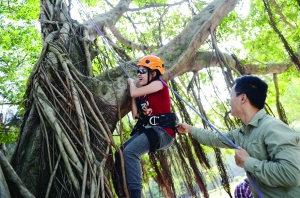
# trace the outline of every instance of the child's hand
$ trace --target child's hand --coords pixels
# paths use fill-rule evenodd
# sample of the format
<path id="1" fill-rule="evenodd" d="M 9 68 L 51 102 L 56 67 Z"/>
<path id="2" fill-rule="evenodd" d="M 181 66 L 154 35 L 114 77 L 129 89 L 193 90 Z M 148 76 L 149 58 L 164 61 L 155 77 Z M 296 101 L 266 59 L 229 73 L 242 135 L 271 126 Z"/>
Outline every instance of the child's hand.
<path id="1" fill-rule="evenodd" d="M 130 78 L 128 78 L 127 81 L 129 86 L 132 84 L 134 84 L 134 79 Z"/>

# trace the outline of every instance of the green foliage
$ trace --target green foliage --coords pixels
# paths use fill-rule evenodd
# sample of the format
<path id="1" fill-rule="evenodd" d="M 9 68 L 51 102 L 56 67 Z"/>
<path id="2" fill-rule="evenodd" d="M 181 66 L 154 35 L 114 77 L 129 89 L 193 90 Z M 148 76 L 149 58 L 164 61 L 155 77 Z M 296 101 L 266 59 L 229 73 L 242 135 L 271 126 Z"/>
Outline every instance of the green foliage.
<path id="1" fill-rule="evenodd" d="M 25 81 L 30 70 L 35 61 L 39 55 L 38 51 L 41 49 L 41 41 L 40 34 L 35 26 L 35 22 L 23 21 L 15 21 L 7 20 L 10 15 L 7 15 L 1 18 L 0 18 L 2 26 L 0 30 L 1 37 L 2 37 L 0 45 L 1 52 L 0 53 L 0 74 L 2 75 L 1 82 L 2 85 L 6 83 L 13 83 L 17 86 L 24 86 Z M 12 101 L 12 96 L 8 98 Z"/>
<path id="2" fill-rule="evenodd" d="M 121 142 L 119 134 L 122 133 L 123 143 L 128 139 L 130 138 L 130 134 L 132 131 L 134 124 L 135 126 L 136 121 L 129 118 L 129 116 L 126 116 L 122 118 L 121 122 L 118 123 L 114 132 L 113 131 L 114 137 L 113 135 L 114 141 L 117 145 L 121 145 Z M 122 128 L 122 132 L 121 130 Z"/>
<path id="3" fill-rule="evenodd" d="M 38 0 L 35 0 L 21 1 L 14 0 L 12 1 L 1 2 L 1 13 L 5 18 L 16 22 L 17 21 L 24 21 L 37 20 L 40 9 Z"/>
<path id="4" fill-rule="evenodd" d="M 19 111 L 22 112 L 24 108 L 19 104 L 22 104 L 26 81 L 33 65 L 38 58 L 41 47 L 41 37 L 36 25 L 36 19 L 38 18 L 39 8 L 39 1 L 32 0 L 30 1 L 10 1 L 9 4 L 2 3 L 1 7 L 0 26 L 0 36 L 1 34 L 0 43 L 0 89 L 1 103 L 9 103 L 16 106 L 20 105 Z M 10 130 L 0 132 L 0 143 L 7 143 L 15 141 L 18 134 L 19 128 L 10 128 Z"/>
<path id="5" fill-rule="evenodd" d="M 278 35 L 275 33 L 270 25 L 270 20 L 265 10 L 263 1 L 259 0 L 250 0 L 250 11 L 248 15 L 244 17 L 237 16 L 238 9 L 235 9 L 236 12 L 231 12 L 222 22 L 218 29 L 220 41 L 224 43 L 231 43 L 228 41 L 237 41 L 241 44 L 235 46 L 235 42 L 230 46 L 230 52 L 236 54 L 241 58 L 245 58 L 248 62 L 255 63 L 284 62 L 290 58 L 287 53 Z M 296 1 L 279 1 L 278 4 L 282 12 L 286 18 L 285 18 L 292 26 L 287 25 L 287 24 L 275 9 L 273 5 L 271 6 L 277 27 L 282 33 L 285 38 L 294 51 L 296 51 L 298 47 L 299 33 L 299 28 L 296 28 L 300 21 L 298 15 L 297 5 Z M 241 15 L 243 11 L 239 11 Z M 293 25 L 295 29 L 292 28 Z"/>
<path id="6" fill-rule="evenodd" d="M 300 131 L 300 122 L 299 124 L 300 116 L 300 86 L 299 88 L 300 80 L 300 73 L 293 67 L 286 72 L 282 74 L 279 76 L 280 80 L 281 84 L 282 83 L 280 87 L 282 91 L 281 95 L 283 106 L 285 109 L 287 117 L 289 118 L 290 126 L 294 128 L 295 130 Z"/>
<path id="7" fill-rule="evenodd" d="M 18 128 L 13 128 L 15 129 L 11 129 L 8 131 L 0 131 L 0 145 L 3 144 L 8 144 L 16 141 L 19 133 L 18 134 L 19 130 Z"/>

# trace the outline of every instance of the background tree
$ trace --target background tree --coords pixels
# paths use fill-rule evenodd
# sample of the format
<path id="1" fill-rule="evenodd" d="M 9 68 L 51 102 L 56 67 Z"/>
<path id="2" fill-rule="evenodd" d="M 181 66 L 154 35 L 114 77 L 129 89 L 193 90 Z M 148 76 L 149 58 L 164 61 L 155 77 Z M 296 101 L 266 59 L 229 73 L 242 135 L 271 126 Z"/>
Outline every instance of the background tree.
<path id="1" fill-rule="evenodd" d="M 237 12 L 231 12 L 239 0 L 220 1 L 216 0 L 209 3 L 194 1 L 180 1 L 170 4 L 163 1 L 129 1 L 121 0 L 117 2 L 90 1 L 84 6 L 96 6 L 98 11 L 86 11 L 80 2 L 46 1 L 36 2 L 1 2 L 1 10 L 5 15 L 1 18 L 3 35 L 1 43 L 1 71 L 2 79 L 1 96 L 9 102 L 16 103 L 22 101 L 24 109 L 20 109 L 23 119 L 16 149 L 11 161 L 12 167 L 1 153 L 0 157 L 1 167 L 10 190 L 2 191 L 14 197 L 24 196 L 49 197 L 112 197 L 118 189 L 111 153 L 112 149 L 117 149 L 113 133 L 119 136 L 121 144 L 132 126 L 126 119 L 130 108 L 130 99 L 127 88 L 125 70 L 129 76 L 135 77 L 134 63 L 142 56 L 151 53 L 163 58 L 167 69 L 164 79 L 170 81 L 169 86 L 199 110 L 200 113 L 224 130 L 231 129 L 241 123 L 229 117 L 228 108 L 223 96 L 230 90 L 234 77 L 246 74 L 272 74 L 282 73 L 291 67 L 290 74 L 298 75 L 295 69 L 298 65 L 297 50 L 298 32 L 297 1 L 252 0 L 250 13 L 246 16 L 239 16 Z M 175 180 L 180 177 L 190 196 L 197 193 L 194 185 L 198 186 L 204 197 L 208 197 L 207 182 L 212 164 L 208 161 L 207 150 L 188 136 L 178 136 L 174 146 L 166 151 L 147 156 L 143 167 L 154 179 L 166 197 L 174 197 L 176 193 Z M 192 124 L 202 124 L 206 129 L 208 124 L 199 122 L 200 118 L 193 115 L 180 98 L 173 94 L 173 108 L 182 121 Z M 220 149 L 213 149 L 224 190 L 231 196 L 228 176 Z M 268 81 L 275 80 L 274 89 L 270 89 L 270 94 L 279 95 L 286 91 L 278 89 L 277 76 L 265 76 Z M 39 14 L 41 37 L 37 34 L 33 20 Z M 24 74 L 30 67 L 30 73 L 26 83 L 26 90 L 16 82 L 26 79 Z M 71 17 L 74 13 L 81 13 L 87 18 L 80 23 Z M 244 46 L 232 45 L 227 41 L 239 41 Z M 282 106 L 277 105 L 279 115 L 284 115 Z M 278 96 L 275 101 L 270 101 L 271 106 L 280 102 Z M 43 49 L 37 57 L 39 43 Z M 211 96 L 207 91 L 206 87 L 211 87 Z M 145 174 L 145 181 L 149 182 L 149 175 Z M 31 69 L 32 61 L 38 59 Z M 9 15 L 11 12 L 20 14 Z M 24 98 L 19 97 L 25 92 Z M 229 46 L 219 46 L 224 43 Z M 226 48 L 228 53 L 222 53 Z M 3 184 L 3 190 L 8 188 Z M 73 8 L 79 7 L 72 13 Z"/>

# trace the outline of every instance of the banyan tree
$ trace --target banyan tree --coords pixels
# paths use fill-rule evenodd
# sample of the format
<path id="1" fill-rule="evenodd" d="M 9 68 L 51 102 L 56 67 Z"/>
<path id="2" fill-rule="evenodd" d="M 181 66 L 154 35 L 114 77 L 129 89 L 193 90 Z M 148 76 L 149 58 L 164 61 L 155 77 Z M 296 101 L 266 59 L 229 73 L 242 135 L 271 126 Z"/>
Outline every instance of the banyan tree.
<path id="1" fill-rule="evenodd" d="M 167 69 L 164 77 L 172 91 L 172 107 L 179 120 L 191 124 L 201 123 L 201 127 L 210 128 L 200 117 L 191 116 L 191 110 L 182 99 L 188 100 L 206 119 L 211 120 L 206 112 L 203 100 L 202 82 L 200 71 L 207 70 L 207 81 L 212 81 L 215 77 L 210 72 L 212 68 L 218 68 L 222 77 L 221 81 L 229 92 L 235 77 L 247 74 L 272 73 L 276 75 L 295 65 L 299 68 L 299 59 L 280 31 L 273 20 L 270 5 L 273 1 L 263 0 L 272 29 L 277 33 L 289 57 L 286 64 L 279 63 L 266 64 L 263 69 L 257 65 L 243 63 L 233 54 L 221 52 L 218 45 L 218 29 L 224 18 L 228 16 L 239 2 L 239 0 L 215 0 L 210 3 L 199 1 L 178 1 L 168 4 L 164 1 L 133 1 L 127 0 L 95 2 L 89 2 L 50 0 L 41 0 L 39 17 L 42 45 L 39 57 L 33 66 L 27 81 L 24 97 L 24 113 L 16 148 L 10 161 L 0 152 L 1 171 L 0 176 L 0 195 L 10 197 L 116 197 L 119 193 L 118 179 L 114 167 L 113 153 L 128 136 L 134 123 L 127 114 L 130 112 L 131 102 L 126 77 L 136 77 L 135 64 L 143 55 L 152 54 L 162 58 Z M 167 150 L 149 154 L 148 160 L 143 161 L 145 189 L 151 177 L 156 183 L 165 197 L 176 197 L 178 193 L 175 186 L 175 178 L 181 178 L 181 183 L 191 197 L 200 193 L 202 197 L 209 197 L 207 182 L 208 172 L 212 167 L 204 147 L 189 136 L 178 135 L 173 146 Z M 212 181 L 219 177 L 225 191 L 231 196 L 229 177 L 221 150 L 213 147 L 213 153 L 218 171 L 217 176 L 210 176 Z M 215 112 L 217 118 L 224 123 L 223 130 L 231 129 L 240 124 L 238 120 L 230 117 L 228 104 L 221 102 L 222 113 Z M 84 20 L 79 22 L 73 18 L 75 5 Z M 180 6 L 186 10 L 187 15 L 179 15 L 172 9 Z M 97 5 L 97 10 L 91 11 L 84 8 L 90 4 Z M 283 108 L 278 107 L 282 120 L 286 120 Z M 217 97 L 225 97 L 215 92 Z"/>

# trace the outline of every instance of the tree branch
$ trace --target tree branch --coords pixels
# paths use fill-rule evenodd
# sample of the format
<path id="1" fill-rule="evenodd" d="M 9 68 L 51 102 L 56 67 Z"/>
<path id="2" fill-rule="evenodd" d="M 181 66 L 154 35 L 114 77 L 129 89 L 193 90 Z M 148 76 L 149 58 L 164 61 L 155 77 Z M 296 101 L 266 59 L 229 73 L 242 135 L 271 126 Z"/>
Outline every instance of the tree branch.
<path id="1" fill-rule="evenodd" d="M 120 0 L 118 4 L 110 11 L 104 14 L 100 14 L 91 19 L 93 23 L 98 26 L 100 30 L 103 29 L 104 26 L 109 27 L 114 25 L 127 10 L 131 2 L 131 0 Z M 88 21 L 82 24 L 85 26 L 86 26 L 89 32 L 89 38 L 92 42 L 93 41 L 98 37 L 98 34 L 96 30 L 95 29 L 94 24 L 91 24 L 91 21 Z"/>
<path id="2" fill-rule="evenodd" d="M 220 24 L 222 19 L 233 9 L 239 0 L 230 0 L 226 1 L 220 0 L 215 0 L 210 4 L 203 10 L 193 17 L 180 34 L 178 35 L 171 41 L 166 45 L 157 50 L 154 54 L 162 58 L 165 62 L 166 67 L 170 69 L 164 74 L 164 78 L 169 81 L 172 77 L 177 76 L 183 71 L 187 71 L 188 66 L 195 57 L 199 48 L 207 38 L 210 33 L 210 29 L 213 30 Z"/>
<path id="3" fill-rule="evenodd" d="M 159 7 L 169 7 L 179 5 L 185 2 L 189 2 L 186 0 L 185 0 L 172 4 L 150 4 L 143 7 L 135 8 L 130 8 L 126 11 L 139 11 L 145 9 Z"/>
<path id="4" fill-rule="evenodd" d="M 213 67 L 220 67 L 220 64 L 217 57 L 216 57 L 215 53 L 211 52 L 197 52 L 195 57 L 193 61 L 188 64 L 185 69 L 179 72 L 178 75 L 181 75 L 187 72 L 196 72 L 206 68 Z M 242 65 L 245 74 L 267 74 L 278 73 L 278 74 L 282 73 L 295 64 L 289 63 L 290 61 L 289 62 L 277 63 L 268 63 L 259 65 L 255 64 L 250 64 Z M 227 64 L 232 68 L 236 68 L 237 66 L 235 59 L 230 55 L 228 54 L 223 54 L 224 58 L 227 60 Z M 172 78 L 174 78 L 173 75 Z"/>
<path id="5" fill-rule="evenodd" d="M 152 47 L 144 45 L 139 45 L 135 43 L 134 42 L 129 40 L 122 36 L 121 32 L 114 26 L 113 26 L 109 27 L 109 28 L 113 34 L 119 41 L 125 45 L 126 45 L 134 49 L 141 50 L 149 50 L 155 47 Z"/>

